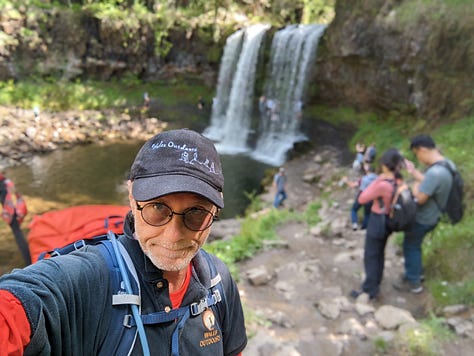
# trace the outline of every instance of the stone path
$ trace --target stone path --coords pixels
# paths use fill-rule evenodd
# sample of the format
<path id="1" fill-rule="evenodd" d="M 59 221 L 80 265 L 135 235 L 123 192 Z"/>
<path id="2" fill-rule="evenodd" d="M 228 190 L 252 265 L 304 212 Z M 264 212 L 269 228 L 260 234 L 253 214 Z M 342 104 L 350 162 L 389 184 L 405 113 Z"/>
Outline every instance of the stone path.
<path id="1" fill-rule="evenodd" d="M 289 177 L 288 192 L 289 197 L 285 207 L 303 211 L 306 204 L 322 194 L 326 194 L 325 203 L 320 213 L 323 220 L 317 227 L 308 227 L 305 223 L 291 222 L 283 225 L 277 230 L 281 240 L 277 247 L 268 248 L 250 259 L 240 263 L 241 279 L 239 286 L 247 309 L 251 310 L 252 317 L 250 332 L 252 336 L 244 354 L 253 356 L 314 355 L 373 355 L 382 352 L 375 347 L 375 340 L 395 347 L 384 350 L 384 354 L 393 355 L 408 354 L 403 339 L 407 332 L 421 327 L 417 320 L 426 316 L 430 303 L 430 294 L 426 291 L 418 295 L 406 294 L 395 291 L 391 285 L 402 270 L 402 259 L 392 236 L 387 247 L 385 272 L 380 298 L 369 302 L 364 294 L 355 301 L 348 296 L 350 290 L 359 286 L 363 276 L 362 258 L 363 254 L 364 231 L 352 231 L 349 227 L 349 210 L 352 203 L 353 194 L 349 188 L 339 187 L 334 177 L 344 175 L 332 151 L 327 150 L 317 155 L 313 152 L 285 165 Z M 445 315 L 457 332 L 457 337 L 439 347 L 440 354 L 472 355 L 474 348 L 474 312 L 460 305 L 445 310 Z M 274 194 L 269 191 L 262 196 L 270 207 Z"/>

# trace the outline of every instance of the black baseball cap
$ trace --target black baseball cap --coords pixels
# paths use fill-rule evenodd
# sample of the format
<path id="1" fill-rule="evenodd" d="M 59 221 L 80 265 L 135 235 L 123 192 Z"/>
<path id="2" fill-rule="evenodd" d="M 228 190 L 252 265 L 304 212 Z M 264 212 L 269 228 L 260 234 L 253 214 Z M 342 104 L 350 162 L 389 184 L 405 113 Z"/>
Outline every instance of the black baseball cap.
<path id="1" fill-rule="evenodd" d="M 148 201 L 171 193 L 186 192 L 196 193 L 206 198 L 220 208 L 224 208 L 223 191 L 224 180 L 219 156 L 212 141 L 197 132 L 187 129 L 162 131 L 150 139 L 144 144 L 138 153 L 132 165 L 129 178 L 133 181 L 132 194 L 136 201 Z"/>
<path id="2" fill-rule="evenodd" d="M 410 149 L 416 148 L 423 147 L 431 149 L 435 148 L 436 146 L 435 142 L 431 136 L 425 134 L 421 134 L 412 138 L 410 145 Z"/>

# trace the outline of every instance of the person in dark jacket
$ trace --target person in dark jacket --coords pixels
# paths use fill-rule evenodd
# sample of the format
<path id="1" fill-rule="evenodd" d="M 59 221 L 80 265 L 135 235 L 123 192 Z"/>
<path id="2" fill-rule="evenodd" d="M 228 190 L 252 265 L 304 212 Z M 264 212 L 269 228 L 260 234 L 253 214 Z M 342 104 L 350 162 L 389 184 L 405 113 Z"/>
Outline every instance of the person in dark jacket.
<path id="1" fill-rule="evenodd" d="M 240 355 L 247 342 L 242 306 L 237 286 L 223 262 L 201 249 L 209 234 L 210 228 L 224 205 L 222 190 L 224 181 L 219 157 L 212 142 L 203 136 L 191 130 L 173 130 L 159 133 L 144 144 L 133 162 L 127 184 L 131 209 L 126 218 L 123 235 L 116 240 L 117 250 L 125 262 L 133 267 L 130 272 L 139 283 L 140 297 L 118 291 L 112 290 L 111 275 L 107 262 L 98 246 L 90 245 L 71 253 L 42 260 L 24 269 L 18 269 L 0 278 L 0 344 L 10 353 L 33 355 L 145 355 L 149 349 L 155 355 Z M 139 307 L 141 316 L 126 324 L 130 327 L 140 323 L 143 318 L 144 329 L 125 350 L 117 352 L 114 343 L 120 343 L 122 333 L 113 334 L 111 330 L 126 330 L 121 320 L 118 326 L 113 323 L 114 306 L 132 299 Z M 150 325 L 146 321 L 157 316 L 167 319 Z M 218 285 L 221 291 L 209 297 L 209 288 Z M 209 307 L 211 300 L 217 308 Z"/>

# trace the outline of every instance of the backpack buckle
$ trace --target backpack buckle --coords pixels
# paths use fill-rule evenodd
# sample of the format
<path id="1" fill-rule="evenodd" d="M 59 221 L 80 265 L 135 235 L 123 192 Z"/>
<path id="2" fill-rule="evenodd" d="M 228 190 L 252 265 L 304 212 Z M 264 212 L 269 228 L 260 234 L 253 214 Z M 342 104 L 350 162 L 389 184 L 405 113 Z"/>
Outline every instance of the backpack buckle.
<path id="1" fill-rule="evenodd" d="M 190 306 L 190 312 L 192 316 L 196 316 L 200 314 L 209 307 L 214 305 L 221 301 L 222 299 L 221 295 L 219 291 L 220 290 L 215 290 L 212 295 L 208 296 L 207 298 L 203 299 L 198 303 L 192 303 Z"/>
<path id="2" fill-rule="evenodd" d="M 73 244 L 74 249 L 77 250 L 85 246 L 86 244 L 84 240 L 83 239 L 81 240 L 75 241 Z"/>
<path id="3" fill-rule="evenodd" d="M 222 298 L 220 293 L 219 290 L 216 289 L 213 294 L 212 297 L 213 301 L 213 305 L 219 303 L 217 302 L 221 302 Z"/>
<path id="4" fill-rule="evenodd" d="M 198 303 L 192 303 L 190 306 L 190 312 L 192 316 L 196 316 L 200 314 L 207 308 L 207 304 L 205 300 L 202 300 Z"/>

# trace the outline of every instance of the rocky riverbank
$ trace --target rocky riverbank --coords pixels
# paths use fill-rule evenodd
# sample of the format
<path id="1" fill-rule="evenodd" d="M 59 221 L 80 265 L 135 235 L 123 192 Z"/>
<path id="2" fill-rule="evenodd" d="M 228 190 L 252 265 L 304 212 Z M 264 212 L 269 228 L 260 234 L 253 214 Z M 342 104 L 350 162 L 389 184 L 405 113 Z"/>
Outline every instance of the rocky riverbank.
<path id="1" fill-rule="evenodd" d="M 167 124 L 155 118 L 146 118 L 136 119 L 125 113 L 119 113 L 112 111 L 67 111 L 58 113 L 42 112 L 37 115 L 31 110 L 8 107 L 0 107 L 1 124 L 0 129 L 0 170 L 20 163 L 25 162 L 35 154 L 49 152 L 57 149 L 70 147 L 74 145 L 109 140 L 125 140 L 129 139 L 140 140 L 146 140 L 152 135 L 166 128 Z"/>

